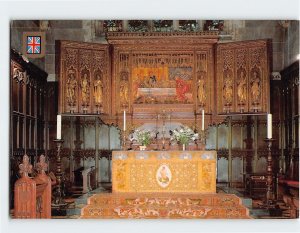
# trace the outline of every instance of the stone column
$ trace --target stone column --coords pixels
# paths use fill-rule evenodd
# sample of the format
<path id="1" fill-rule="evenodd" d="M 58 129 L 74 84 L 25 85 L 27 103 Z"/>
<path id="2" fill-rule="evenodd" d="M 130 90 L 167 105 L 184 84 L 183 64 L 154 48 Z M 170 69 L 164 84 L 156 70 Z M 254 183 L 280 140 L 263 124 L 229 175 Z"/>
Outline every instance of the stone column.
<path id="1" fill-rule="evenodd" d="M 153 21 L 151 20 L 147 20 L 148 30 L 149 31 L 153 31 L 153 26 L 154 28 Z"/>
<path id="2" fill-rule="evenodd" d="M 197 20 L 198 26 L 198 31 L 203 31 L 204 30 L 204 26 L 205 20 Z"/>
<path id="3" fill-rule="evenodd" d="M 82 173 L 83 183 L 83 189 L 82 193 L 86 193 L 90 191 L 90 175 L 89 173 L 91 172 L 91 168 L 86 168 L 88 169 L 84 169 L 81 173 Z"/>
<path id="4" fill-rule="evenodd" d="M 95 20 L 93 21 L 94 31 L 94 37 L 100 37 L 103 32 L 104 28 L 103 30 L 103 21 L 99 20 Z"/>
<path id="5" fill-rule="evenodd" d="M 174 31 L 178 31 L 179 29 L 179 20 L 173 20 L 173 29 Z"/>
<path id="6" fill-rule="evenodd" d="M 123 30 L 124 32 L 128 31 L 128 20 L 123 20 L 122 22 L 123 26 Z"/>

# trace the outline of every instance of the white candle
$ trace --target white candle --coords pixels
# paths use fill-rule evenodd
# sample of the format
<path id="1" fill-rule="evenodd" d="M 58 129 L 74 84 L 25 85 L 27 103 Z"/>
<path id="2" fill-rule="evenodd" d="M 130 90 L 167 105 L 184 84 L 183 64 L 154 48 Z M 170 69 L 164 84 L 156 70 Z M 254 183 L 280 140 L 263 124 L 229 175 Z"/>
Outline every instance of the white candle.
<path id="1" fill-rule="evenodd" d="M 61 115 L 57 115 L 57 137 L 55 138 L 60 139 L 61 139 L 61 124 L 62 116 Z"/>
<path id="2" fill-rule="evenodd" d="M 202 108 L 202 129 L 204 132 L 204 110 Z"/>
<path id="3" fill-rule="evenodd" d="M 270 139 L 272 138 L 272 114 L 267 114 L 267 138 Z"/>
<path id="4" fill-rule="evenodd" d="M 124 109 L 123 116 L 123 130 L 126 131 L 126 112 Z"/>

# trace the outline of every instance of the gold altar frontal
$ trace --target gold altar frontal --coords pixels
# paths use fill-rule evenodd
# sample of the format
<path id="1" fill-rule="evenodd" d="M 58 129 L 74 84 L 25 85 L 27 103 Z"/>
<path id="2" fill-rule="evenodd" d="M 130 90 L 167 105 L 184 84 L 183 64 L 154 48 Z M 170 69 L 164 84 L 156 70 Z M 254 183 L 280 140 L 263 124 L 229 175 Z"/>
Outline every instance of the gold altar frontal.
<path id="1" fill-rule="evenodd" d="M 112 162 L 112 188 L 113 192 L 167 192 L 212 193 L 216 193 L 216 151 L 113 151 Z"/>

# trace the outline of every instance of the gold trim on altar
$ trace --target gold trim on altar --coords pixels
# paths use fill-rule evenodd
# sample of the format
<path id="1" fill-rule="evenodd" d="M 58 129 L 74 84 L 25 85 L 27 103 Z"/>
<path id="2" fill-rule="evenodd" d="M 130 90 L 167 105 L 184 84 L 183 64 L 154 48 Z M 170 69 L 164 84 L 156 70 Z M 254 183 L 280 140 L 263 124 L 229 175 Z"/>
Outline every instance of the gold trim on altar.
<path id="1" fill-rule="evenodd" d="M 112 184 L 113 192 L 187 192 L 216 193 L 216 151 L 113 151 L 112 166 Z"/>

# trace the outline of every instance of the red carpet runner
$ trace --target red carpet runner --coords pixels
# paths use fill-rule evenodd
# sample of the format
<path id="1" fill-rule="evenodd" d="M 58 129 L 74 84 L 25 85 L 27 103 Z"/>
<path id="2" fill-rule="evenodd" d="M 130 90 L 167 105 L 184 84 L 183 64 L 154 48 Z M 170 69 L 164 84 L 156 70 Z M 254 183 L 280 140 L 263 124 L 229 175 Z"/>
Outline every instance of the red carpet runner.
<path id="1" fill-rule="evenodd" d="M 189 194 L 183 193 L 181 194 L 165 193 L 103 193 L 92 196 L 88 200 L 88 205 L 81 210 L 81 218 L 118 219 L 122 218 L 123 219 L 129 218 L 138 219 L 153 219 L 157 218 L 178 219 L 189 219 L 193 218 L 197 219 L 250 219 L 249 210 L 241 204 L 241 199 L 232 194 Z"/>

